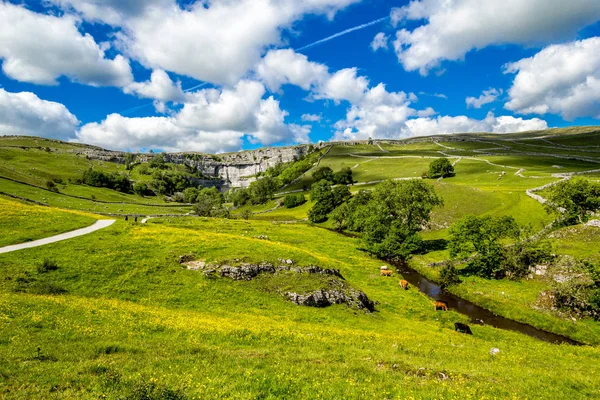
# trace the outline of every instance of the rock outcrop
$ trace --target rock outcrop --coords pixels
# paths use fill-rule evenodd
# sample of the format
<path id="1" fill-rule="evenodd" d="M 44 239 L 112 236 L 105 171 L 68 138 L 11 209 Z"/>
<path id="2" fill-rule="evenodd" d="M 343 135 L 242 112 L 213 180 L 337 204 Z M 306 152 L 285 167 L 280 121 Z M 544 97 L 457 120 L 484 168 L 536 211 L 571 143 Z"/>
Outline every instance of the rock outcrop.
<path id="1" fill-rule="evenodd" d="M 346 290 L 330 289 L 328 290 L 322 289 L 310 293 L 302 294 L 287 292 L 284 294 L 287 299 L 298 305 L 323 308 L 335 304 L 345 304 L 350 307 L 372 312 L 374 311 L 375 307 L 374 302 L 370 300 L 364 292 L 354 289 L 344 289 Z"/>

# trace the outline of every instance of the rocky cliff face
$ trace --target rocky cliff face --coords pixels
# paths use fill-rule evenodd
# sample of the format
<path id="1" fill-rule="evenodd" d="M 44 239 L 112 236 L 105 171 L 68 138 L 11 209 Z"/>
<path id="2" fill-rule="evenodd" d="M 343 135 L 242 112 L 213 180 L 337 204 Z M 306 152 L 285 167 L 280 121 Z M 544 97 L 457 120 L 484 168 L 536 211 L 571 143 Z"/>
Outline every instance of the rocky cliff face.
<path id="1" fill-rule="evenodd" d="M 210 155 L 199 153 L 164 153 L 165 161 L 176 164 L 184 164 L 198 170 L 206 177 L 211 179 L 199 183 L 206 186 L 217 186 L 221 188 L 236 187 L 246 187 L 256 179 L 256 175 L 279 163 L 293 161 L 308 152 L 309 145 L 296 145 L 298 146 L 278 147 L 268 148 L 215 155 Z M 121 163 L 126 163 L 129 156 L 124 152 L 105 150 L 94 148 L 72 150 L 85 158 Z M 135 156 L 138 162 L 148 162 L 154 155 L 140 154 Z M 314 147 L 319 148 L 319 144 Z"/>

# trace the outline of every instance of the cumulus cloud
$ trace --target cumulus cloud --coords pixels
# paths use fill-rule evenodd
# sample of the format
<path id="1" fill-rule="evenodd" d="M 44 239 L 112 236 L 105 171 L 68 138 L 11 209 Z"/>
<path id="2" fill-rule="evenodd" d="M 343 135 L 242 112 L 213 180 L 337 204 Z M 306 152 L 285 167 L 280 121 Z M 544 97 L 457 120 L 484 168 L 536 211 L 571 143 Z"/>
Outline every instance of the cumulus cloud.
<path id="1" fill-rule="evenodd" d="M 260 82 L 243 80 L 232 89 L 204 89 L 187 95 L 183 108 L 179 112 L 169 116 L 161 117 L 127 118 L 117 114 L 110 115 L 100 123 L 85 124 L 76 135 L 79 141 L 105 147 L 132 150 L 147 148 L 157 148 L 169 151 L 184 151 L 221 152 L 239 150 L 243 143 L 243 138 L 247 137 L 251 142 L 267 145 L 279 142 L 288 143 L 307 140 L 310 129 L 305 126 L 289 125 L 284 122 L 289 113 L 281 109 L 279 102 L 271 96 L 263 100 L 266 89 Z"/>
<path id="2" fill-rule="evenodd" d="M 491 45 L 506 44 L 542 44 L 574 38 L 580 29 L 600 20 L 600 8 L 597 0 L 485 0 L 413 0 L 406 6 L 394 9 L 391 15 L 393 23 L 411 20 L 428 22 L 412 30 L 402 29 L 397 31 L 394 46 L 399 60 L 407 71 L 419 70 L 422 75 L 426 75 L 431 69 L 438 67 L 443 60 L 461 60 L 465 54 L 474 49 L 481 49 Z"/>
<path id="3" fill-rule="evenodd" d="M 271 91 L 278 91 L 283 84 L 292 84 L 300 87 L 305 90 L 309 90 L 318 85 L 326 79 L 328 75 L 328 70 L 325 65 L 309 61 L 305 55 L 299 54 L 290 49 L 283 49 L 279 50 L 272 50 L 267 53 L 256 69 L 257 76 L 264 82 Z"/>
<path id="4" fill-rule="evenodd" d="M 505 108 L 522 114 L 544 114 L 548 113 L 559 114 L 567 120 L 572 120 L 578 117 L 589 117 L 600 118 L 600 37 L 594 37 L 589 39 L 562 44 L 548 46 L 532 57 L 523 59 L 505 66 L 505 73 L 516 73 L 512 86 L 508 92 L 510 100 L 505 104 Z"/>
<path id="5" fill-rule="evenodd" d="M 501 95 L 503 91 L 493 88 L 489 88 L 488 90 L 484 90 L 480 96 L 476 98 L 477 97 L 466 97 L 466 103 L 467 107 L 479 109 L 484 105 L 496 101 L 497 97 Z"/>
<path id="6" fill-rule="evenodd" d="M 387 50 L 388 48 L 388 43 L 389 37 L 382 32 L 379 32 L 374 38 L 370 45 L 373 51 L 376 51 L 380 49 L 384 49 Z"/>
<path id="7" fill-rule="evenodd" d="M 496 117 L 490 112 L 483 121 L 464 116 L 439 116 L 435 118 L 417 118 L 406 121 L 406 128 L 400 132 L 401 137 L 424 136 L 430 135 L 447 134 L 469 132 L 482 132 L 505 133 L 547 129 L 547 122 L 537 118 L 529 119 L 515 118 L 511 116 L 504 116 Z"/>
<path id="8" fill-rule="evenodd" d="M 71 16 L 56 17 L 32 12 L 22 7 L 1 1 L 0 6 L 0 55 L 3 71 L 8 77 L 23 82 L 48 85 L 57 84 L 58 77 L 65 76 L 73 81 L 94 86 L 125 86 L 134 80 L 128 60 L 119 54 L 113 60 L 106 58 L 104 49 L 95 42 L 91 35 L 79 33 L 77 19 Z"/>
<path id="9" fill-rule="evenodd" d="M 66 139 L 73 136 L 76 129 L 79 124 L 78 119 L 62 104 L 41 99 L 33 93 L 28 92 L 12 93 L 0 88 L 0 135 L 31 135 L 62 139 Z"/>
<path id="10" fill-rule="evenodd" d="M 233 85 L 260 60 L 262 54 L 267 47 L 281 43 L 281 32 L 307 13 L 324 14 L 332 17 L 335 12 L 359 0 L 311 0 L 307 1 L 285 0 L 274 1 L 268 0 L 231 0 L 225 1 L 197 2 L 182 9 L 173 1 L 169 7 L 154 6 L 145 8 L 142 14 L 124 20 L 122 29 L 118 34 L 120 48 L 127 54 L 149 68 L 166 70 L 216 84 Z"/>
<path id="11" fill-rule="evenodd" d="M 143 82 L 135 82 L 130 84 L 123 88 L 123 91 L 128 94 L 134 94 L 141 98 L 147 98 L 163 102 L 182 102 L 185 96 L 180 82 L 175 83 L 164 70 L 154 70 L 149 81 Z"/>
<path id="12" fill-rule="evenodd" d="M 303 114 L 301 117 L 302 121 L 309 122 L 320 122 L 322 118 L 322 115 L 320 114 Z"/>
<path id="13" fill-rule="evenodd" d="M 354 103 L 359 102 L 363 97 L 369 85 L 369 82 L 367 78 L 363 76 L 357 76 L 357 68 L 346 68 L 338 71 L 333 74 L 319 87 L 314 95 L 314 99 L 328 99 L 333 100 L 337 103 L 344 100 Z"/>
<path id="14" fill-rule="evenodd" d="M 113 25 L 122 25 L 126 19 L 142 15 L 147 9 L 154 8 L 165 8 L 173 5 L 173 0 L 45 0 L 56 5 L 67 11 L 75 11 L 87 20 L 97 22 L 102 22 Z"/>

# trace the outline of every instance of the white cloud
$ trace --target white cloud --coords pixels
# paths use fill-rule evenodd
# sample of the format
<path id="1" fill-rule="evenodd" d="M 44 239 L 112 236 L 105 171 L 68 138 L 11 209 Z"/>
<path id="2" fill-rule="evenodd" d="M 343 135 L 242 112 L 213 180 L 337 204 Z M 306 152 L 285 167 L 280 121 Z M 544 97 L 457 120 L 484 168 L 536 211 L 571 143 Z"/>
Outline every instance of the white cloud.
<path id="1" fill-rule="evenodd" d="M 180 82 L 174 83 L 166 72 L 162 70 L 154 70 L 151 75 L 150 81 L 142 82 L 135 82 L 130 84 L 123 89 L 124 92 L 128 94 L 134 94 L 141 98 L 147 98 L 159 101 L 160 102 L 182 102 L 184 99 L 184 94 Z"/>
<path id="2" fill-rule="evenodd" d="M 594 37 L 589 39 L 569 43 L 548 46 L 532 57 L 520 60 L 505 67 L 505 72 L 517 74 L 511 87 L 508 92 L 510 100 L 505 104 L 505 108 L 524 114 L 544 114 L 548 113 L 559 114 L 564 118 L 570 120 L 580 117 L 589 117 L 600 118 L 600 37 Z"/>
<path id="3" fill-rule="evenodd" d="M 502 90 L 498 90 L 494 88 L 489 88 L 488 90 L 484 90 L 478 98 L 474 97 L 466 97 L 466 103 L 467 107 L 471 108 L 472 107 L 478 109 L 482 107 L 483 105 L 491 103 L 495 101 L 497 97 L 501 95 L 503 91 Z"/>
<path id="4" fill-rule="evenodd" d="M 374 38 L 370 45 L 373 51 L 376 51 L 380 49 L 384 49 L 387 50 L 388 48 L 388 43 L 389 37 L 382 32 L 379 32 Z"/>
<path id="5" fill-rule="evenodd" d="M 77 134 L 78 141 L 110 148 L 137 150 L 144 148 L 157 148 L 169 151 L 188 151 L 219 152 L 240 150 L 245 136 L 252 142 L 267 145 L 278 142 L 291 143 L 306 139 L 310 130 L 305 127 L 284 123 L 288 113 L 280 108 L 279 102 L 272 97 L 262 98 L 265 92 L 264 86 L 260 82 L 243 80 L 231 89 L 204 89 L 187 95 L 183 108 L 176 114 L 166 117 L 127 118 L 117 114 L 109 115 L 102 123 L 91 123 L 83 126 Z"/>
<path id="6" fill-rule="evenodd" d="M 148 8 L 164 8 L 173 6 L 173 0 L 45 0 L 55 4 L 68 11 L 75 10 L 87 20 L 103 22 L 113 25 L 122 25 L 126 19 L 142 15 Z"/>
<path id="7" fill-rule="evenodd" d="M 401 133 L 402 137 L 423 136 L 445 134 L 476 132 L 482 132 L 505 133 L 547 129 L 547 123 L 537 118 L 526 120 L 509 116 L 505 116 L 495 117 L 490 111 L 484 120 L 473 119 L 466 116 L 439 116 L 436 118 L 419 118 L 406 121 L 406 127 Z"/>
<path id="8" fill-rule="evenodd" d="M 334 12 L 359 0 L 313 0 L 307 1 L 285 0 L 230 0 L 226 1 L 197 2 L 183 9 L 173 3 L 168 7 L 147 7 L 141 15 L 126 19 L 118 35 L 120 47 L 130 56 L 149 68 L 166 70 L 216 84 L 234 84 L 261 60 L 261 55 L 268 46 L 281 44 L 281 32 L 306 14 L 325 14 L 332 17 Z"/>
<path id="9" fill-rule="evenodd" d="M 311 141 L 309 137 L 312 127 L 309 125 L 304 125 L 290 124 L 289 127 L 292 133 L 294 138 L 294 142 L 299 143 L 310 143 Z"/>
<path id="10" fill-rule="evenodd" d="M 320 114 L 303 114 L 301 117 L 302 121 L 309 122 L 320 122 L 322 118 L 322 115 Z"/>
<path id="11" fill-rule="evenodd" d="M 8 77 L 23 82 L 48 85 L 57 84 L 58 77 L 65 76 L 73 81 L 95 86 L 125 86 L 133 80 L 129 60 L 118 54 L 113 60 L 107 59 L 104 51 L 89 34 L 82 35 L 78 30 L 76 18 L 69 16 L 57 17 L 35 13 L 10 3 L 2 2 L 0 8 L 0 55 L 3 71 Z"/>
<path id="12" fill-rule="evenodd" d="M 368 78 L 361 76 L 357 76 L 357 68 L 346 68 L 336 72 L 327 79 L 317 91 L 314 95 L 314 99 L 329 99 L 333 100 L 337 103 L 344 100 L 354 103 L 361 101 L 368 87 L 369 83 Z"/>
<path id="13" fill-rule="evenodd" d="M 397 31 L 394 46 L 399 60 L 407 71 L 419 70 L 421 74 L 426 75 L 428 71 L 439 66 L 443 60 L 461 60 L 465 54 L 474 49 L 481 49 L 491 45 L 506 44 L 542 44 L 574 38 L 578 30 L 600 20 L 600 8 L 597 0 L 484 0 L 413 0 L 410 4 L 392 11 L 392 21 L 396 23 L 407 20 L 427 20 L 426 24 L 422 25 L 411 31 L 404 29 Z"/>
<path id="14" fill-rule="evenodd" d="M 42 100 L 34 94 L 29 92 L 12 93 L 0 88 L 0 135 L 30 135 L 62 139 L 66 139 L 72 137 L 79 123 L 78 119 L 62 104 L 54 102 Z"/>
<path id="15" fill-rule="evenodd" d="M 313 62 L 309 62 L 306 56 L 301 54 L 296 53 L 291 49 L 284 49 L 280 50 L 272 50 L 267 53 L 256 69 L 257 75 L 267 86 L 272 91 L 278 91 L 283 84 L 292 84 L 300 87 L 305 90 L 309 90 L 324 81 L 328 75 L 328 70 L 325 65 Z"/>

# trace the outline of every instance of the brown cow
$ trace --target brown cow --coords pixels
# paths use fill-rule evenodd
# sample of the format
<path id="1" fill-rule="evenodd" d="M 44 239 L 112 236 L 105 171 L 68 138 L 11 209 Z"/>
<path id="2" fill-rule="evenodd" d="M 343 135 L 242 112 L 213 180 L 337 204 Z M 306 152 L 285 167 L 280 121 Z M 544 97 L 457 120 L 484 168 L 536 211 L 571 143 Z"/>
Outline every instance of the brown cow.
<path id="1" fill-rule="evenodd" d="M 380 275 L 383 276 L 389 276 L 389 277 L 393 276 L 393 271 L 391 270 L 380 270 Z"/>
<path id="2" fill-rule="evenodd" d="M 400 280 L 399 283 L 400 287 L 405 290 L 408 290 L 409 286 L 409 285 L 408 281 L 404 280 Z"/>
<path id="3" fill-rule="evenodd" d="M 445 311 L 447 311 L 449 310 L 448 305 L 446 302 L 442 301 L 435 301 L 434 304 L 434 308 L 437 312 L 438 309 Z"/>

